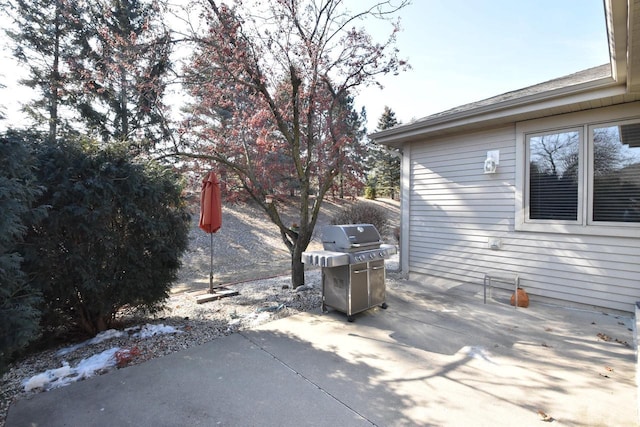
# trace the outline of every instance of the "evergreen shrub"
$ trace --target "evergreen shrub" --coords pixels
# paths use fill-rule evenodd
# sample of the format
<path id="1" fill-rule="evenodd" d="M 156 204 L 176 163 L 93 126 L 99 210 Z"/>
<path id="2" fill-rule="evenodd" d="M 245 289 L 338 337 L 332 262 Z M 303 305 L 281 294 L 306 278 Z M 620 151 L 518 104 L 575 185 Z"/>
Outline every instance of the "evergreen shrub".
<path id="1" fill-rule="evenodd" d="M 112 327 L 118 311 L 125 306 L 153 311 L 161 306 L 177 276 L 181 256 L 188 244 L 189 216 L 181 195 L 182 187 L 176 173 L 153 162 L 141 163 L 132 161 L 126 150 L 120 147 L 97 149 L 90 143 L 66 141 L 40 144 L 36 151 L 39 164 L 37 179 L 47 186 L 38 203 L 48 205 L 48 216 L 27 233 L 24 247 L 25 259 L 24 268 L 45 296 L 43 324 L 49 329 L 72 324 L 91 335 Z"/>
<path id="2" fill-rule="evenodd" d="M 365 187 L 365 191 L 364 196 L 365 198 L 371 200 L 375 200 L 377 197 L 377 192 L 375 186 L 373 186 L 369 185 Z"/>
<path id="3" fill-rule="evenodd" d="M 35 182 L 35 177 L 32 172 L 34 163 L 29 150 L 27 140 L 35 136 L 9 132 L 0 136 L 0 373 L 6 369 L 7 364 L 16 353 L 23 349 L 38 336 L 40 313 L 37 307 L 41 300 L 38 292 L 30 287 L 21 268 L 22 260 L 18 247 L 27 230 L 27 223 L 37 216 L 38 209 L 32 208 L 37 196 L 41 193 L 41 189 Z"/>

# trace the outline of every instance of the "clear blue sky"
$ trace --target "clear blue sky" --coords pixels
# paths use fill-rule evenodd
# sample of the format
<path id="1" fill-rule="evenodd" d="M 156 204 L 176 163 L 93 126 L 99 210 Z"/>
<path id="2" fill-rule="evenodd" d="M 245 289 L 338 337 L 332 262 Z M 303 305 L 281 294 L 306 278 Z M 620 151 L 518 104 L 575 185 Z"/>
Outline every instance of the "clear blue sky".
<path id="1" fill-rule="evenodd" d="M 413 69 L 397 76 L 385 76 L 383 90 L 373 87 L 362 90 L 356 98 L 356 105 L 366 107 L 370 132 L 374 130 L 385 105 L 389 106 L 403 123 L 451 108 L 529 86 L 609 62 L 608 45 L 603 0 L 413 0 L 413 4 L 402 10 L 400 15 L 403 31 L 399 34 L 397 45 L 401 56 L 409 59 Z M 371 27 L 371 34 L 388 33 L 381 23 Z"/>
<path id="2" fill-rule="evenodd" d="M 413 68 L 397 76 L 387 76 L 381 80 L 385 87 L 382 91 L 376 87 L 362 89 L 356 99 L 356 106 L 367 108 L 369 132 L 374 131 L 385 105 L 389 106 L 403 123 L 464 104 L 525 87 L 605 63 L 609 60 L 603 0 L 413 0 L 413 4 L 400 11 L 402 31 L 398 36 L 397 46 L 400 50 L 400 56 L 408 59 Z M 28 92 L 14 85 L 16 70 L 8 67 L 10 54 L 4 50 L 1 59 L 3 77 L 0 81 L 11 87 L 0 91 L 0 105 L 5 106 L 9 120 L 0 123 L 0 129 L 19 118 L 17 101 L 28 99 Z M 392 28 L 385 22 L 367 22 L 367 28 L 374 38 L 382 41 Z M 346 5 L 358 9 L 361 0 L 346 0 Z"/>

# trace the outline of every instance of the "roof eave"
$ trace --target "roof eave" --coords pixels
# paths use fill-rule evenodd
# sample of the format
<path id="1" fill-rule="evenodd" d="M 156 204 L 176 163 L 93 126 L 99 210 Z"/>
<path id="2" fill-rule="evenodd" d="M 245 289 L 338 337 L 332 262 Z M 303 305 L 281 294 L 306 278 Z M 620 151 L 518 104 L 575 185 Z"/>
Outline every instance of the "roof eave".
<path id="1" fill-rule="evenodd" d="M 475 106 L 467 110 L 446 112 L 391 129 L 373 133 L 370 136 L 376 143 L 399 147 L 402 143 L 426 137 L 431 134 L 439 134 L 496 124 L 545 116 L 545 110 L 556 107 L 567 107 L 581 102 L 628 94 L 640 93 L 640 49 L 636 48 L 640 45 L 640 0 L 603 0 L 608 33 L 611 75 L 589 81 L 482 106 Z"/>
<path id="2" fill-rule="evenodd" d="M 583 83 L 501 102 L 468 110 L 420 120 L 394 128 L 373 133 L 368 136 L 378 144 L 395 146 L 424 137 L 435 132 L 442 132 L 448 129 L 456 130 L 463 126 L 469 126 L 475 123 L 485 123 L 490 120 L 494 122 L 499 121 L 509 122 L 509 118 L 527 113 L 533 113 L 551 108 L 609 96 L 624 95 L 625 87 L 619 84 L 612 77 L 607 77 Z"/>

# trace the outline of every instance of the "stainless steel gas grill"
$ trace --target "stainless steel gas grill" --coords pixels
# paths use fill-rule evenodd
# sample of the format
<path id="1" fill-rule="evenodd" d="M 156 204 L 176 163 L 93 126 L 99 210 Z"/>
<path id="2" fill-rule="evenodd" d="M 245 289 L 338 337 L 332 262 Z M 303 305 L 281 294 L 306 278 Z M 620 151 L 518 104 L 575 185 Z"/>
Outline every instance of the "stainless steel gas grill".
<path id="1" fill-rule="evenodd" d="M 322 309 L 324 313 L 330 307 L 346 314 L 349 321 L 353 321 L 353 315 L 378 305 L 383 308 L 387 308 L 386 300 L 384 260 L 396 253 L 396 246 L 383 244 L 379 232 L 372 224 L 325 225 L 322 230 L 323 251 L 302 252 L 302 263 L 322 267 Z"/>

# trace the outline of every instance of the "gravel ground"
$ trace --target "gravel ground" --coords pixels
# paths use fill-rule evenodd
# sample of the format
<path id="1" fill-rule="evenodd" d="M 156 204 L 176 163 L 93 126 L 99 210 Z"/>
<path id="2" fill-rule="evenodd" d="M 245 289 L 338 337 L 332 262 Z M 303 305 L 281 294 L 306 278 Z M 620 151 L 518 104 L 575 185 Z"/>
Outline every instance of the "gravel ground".
<path id="1" fill-rule="evenodd" d="M 286 276 L 254 281 L 233 285 L 232 289 L 238 291 L 238 295 L 198 304 L 193 296 L 188 293 L 173 294 L 169 299 L 165 310 L 150 318 L 142 318 L 125 314 L 127 325 L 160 324 L 173 327 L 183 332 L 172 334 L 160 334 L 147 338 L 132 338 L 128 336 L 109 339 L 97 344 L 89 345 L 60 356 L 57 351 L 70 345 L 65 345 L 28 356 L 12 366 L 2 378 L 2 390 L 0 394 L 0 425 L 3 425 L 9 406 L 13 401 L 45 390 L 25 391 L 23 381 L 47 370 L 63 367 L 65 362 L 74 367 L 82 360 L 114 347 L 131 350 L 134 355 L 122 367 L 139 363 L 208 342 L 242 329 L 252 328 L 263 323 L 308 310 L 319 310 L 321 302 L 320 277 L 319 271 L 310 271 L 303 290 L 294 290 L 289 287 L 290 279 Z M 115 367 L 99 373 L 106 373 L 119 367 Z"/>
<path id="2" fill-rule="evenodd" d="M 292 290 L 288 274 L 290 259 L 280 239 L 278 231 L 256 207 L 244 206 L 224 206 L 222 229 L 213 235 L 213 247 L 209 236 L 197 228 L 197 215 L 195 214 L 190 239 L 190 246 L 183 258 L 183 266 L 164 309 L 155 315 L 143 317 L 135 313 L 122 313 L 121 320 L 124 325 L 162 324 L 180 329 L 181 333 L 157 335 L 143 339 L 126 336 L 111 339 L 83 347 L 61 356 L 57 352 L 62 348 L 68 347 L 71 343 L 30 355 L 14 363 L 1 379 L 0 404 L 0 426 L 4 426 L 9 406 L 14 401 L 45 390 L 25 391 L 23 383 L 26 379 L 50 369 L 60 368 L 65 362 L 74 367 L 82 360 L 114 347 L 130 350 L 131 356 L 121 360 L 121 366 L 129 366 L 208 342 L 232 333 L 304 311 L 321 310 L 321 278 L 319 268 L 306 271 L 305 286 Z M 227 289 L 238 291 L 238 295 L 198 304 L 194 295 L 209 288 L 210 254 L 211 247 L 214 254 L 213 272 L 215 285 L 224 284 Z M 341 207 L 327 202 L 326 207 L 319 220 L 319 224 L 326 224 Z M 399 210 L 396 202 L 381 202 L 389 210 L 391 225 L 395 225 Z M 387 264 L 387 270 L 396 270 L 397 256 Z M 308 250 L 322 248 L 317 236 Z M 296 222 L 295 218 L 285 209 L 284 217 L 287 221 Z M 103 374 L 119 367 L 114 367 L 98 373 Z"/>

